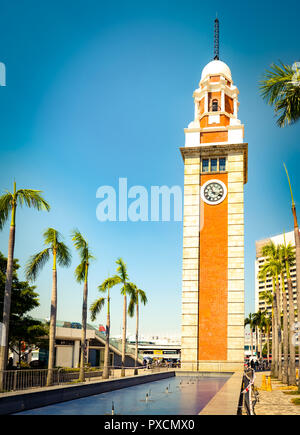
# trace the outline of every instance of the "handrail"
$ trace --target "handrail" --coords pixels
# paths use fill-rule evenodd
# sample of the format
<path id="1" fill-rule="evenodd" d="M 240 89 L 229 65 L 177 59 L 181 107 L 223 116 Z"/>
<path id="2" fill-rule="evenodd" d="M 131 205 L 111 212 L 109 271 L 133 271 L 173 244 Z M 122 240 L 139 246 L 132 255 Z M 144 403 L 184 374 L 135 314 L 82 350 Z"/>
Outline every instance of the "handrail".
<path id="1" fill-rule="evenodd" d="M 248 368 L 244 370 L 243 380 L 243 384 L 241 393 L 240 406 L 242 410 L 243 406 L 243 402 L 244 404 L 245 410 L 248 416 L 249 415 L 255 415 L 255 413 L 254 409 L 256 404 L 259 399 L 259 395 L 254 385 L 255 377 L 255 370 L 251 368 Z"/>
<path id="2" fill-rule="evenodd" d="M 2 390 L 0 393 L 6 393 L 31 389 L 42 388 L 47 386 L 47 381 L 48 369 L 18 369 L 16 370 L 10 370 L 0 371 L 0 376 L 2 380 Z M 122 370 L 124 368 L 126 376 L 132 376 L 136 373 L 144 372 L 148 374 L 155 373 L 161 371 L 175 370 L 174 368 L 154 365 L 150 365 L 146 366 L 140 366 L 136 367 L 132 366 L 109 366 L 109 378 L 113 379 L 120 378 Z M 53 381 L 52 385 L 56 386 L 75 382 L 79 382 L 80 368 L 64 368 L 60 367 L 52 369 L 52 377 Z M 86 381 L 96 380 L 97 382 L 102 381 L 103 367 L 85 367 L 84 371 Z"/>

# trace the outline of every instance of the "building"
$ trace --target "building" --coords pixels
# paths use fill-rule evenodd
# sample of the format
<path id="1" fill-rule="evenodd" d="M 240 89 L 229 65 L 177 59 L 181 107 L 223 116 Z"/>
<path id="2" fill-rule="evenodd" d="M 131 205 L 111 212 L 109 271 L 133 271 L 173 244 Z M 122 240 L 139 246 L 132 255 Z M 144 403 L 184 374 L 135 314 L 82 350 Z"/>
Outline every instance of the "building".
<path id="1" fill-rule="evenodd" d="M 55 366 L 60 367 L 78 368 L 80 364 L 81 323 L 75 322 L 56 321 L 55 353 Z M 87 325 L 87 333 L 86 337 L 87 341 L 87 363 L 93 367 L 101 367 L 104 363 L 104 354 L 106 338 L 104 333 L 91 325 Z M 121 340 L 110 338 L 110 366 L 117 368 L 121 367 L 122 345 Z M 126 344 L 125 367 L 135 367 L 135 348 L 128 343 Z M 42 351 L 44 363 L 47 365 L 48 358 L 43 350 L 32 351 L 31 360 L 41 359 L 41 351 Z M 139 354 L 138 364 L 142 366 L 143 360 Z M 44 319 L 37 319 L 44 322 Z M 14 355 L 15 359 L 18 357 Z"/>
<path id="2" fill-rule="evenodd" d="M 198 89 L 194 93 L 194 119 L 185 130 L 185 146 L 180 149 L 184 164 L 184 208 L 183 241 L 182 306 L 182 329 L 181 352 L 182 369 L 190 370 L 233 370 L 242 368 L 244 357 L 244 185 L 247 181 L 247 162 L 248 144 L 244 142 L 244 127 L 238 118 L 238 89 L 234 84 L 229 66 L 219 59 L 219 53 L 216 49 L 214 59 L 203 68 Z M 216 31 L 215 47 L 218 47 L 218 30 Z M 214 23 L 218 29 L 218 20 Z"/>
<path id="3" fill-rule="evenodd" d="M 291 245 L 295 247 L 295 237 L 294 230 L 285 234 L 281 234 L 257 241 L 256 242 L 255 278 L 255 311 L 267 311 L 271 315 L 272 310 L 272 306 L 265 301 L 265 300 L 260 297 L 261 293 L 267 290 L 273 290 L 272 283 L 272 279 L 268 278 L 265 282 L 258 279 L 259 272 L 264 264 L 265 260 L 265 257 L 263 257 L 261 251 L 262 247 L 271 242 L 277 245 L 283 244 L 285 242 L 286 244 L 291 243 Z M 297 310 L 297 282 L 296 263 L 290 270 L 293 288 L 294 305 L 294 309 Z M 288 298 L 288 292 L 287 294 L 287 300 Z M 288 309 L 289 307 L 289 301 L 288 303 Z M 297 312 L 294 314 L 297 315 Z M 280 302 L 282 303 L 282 299 Z"/>

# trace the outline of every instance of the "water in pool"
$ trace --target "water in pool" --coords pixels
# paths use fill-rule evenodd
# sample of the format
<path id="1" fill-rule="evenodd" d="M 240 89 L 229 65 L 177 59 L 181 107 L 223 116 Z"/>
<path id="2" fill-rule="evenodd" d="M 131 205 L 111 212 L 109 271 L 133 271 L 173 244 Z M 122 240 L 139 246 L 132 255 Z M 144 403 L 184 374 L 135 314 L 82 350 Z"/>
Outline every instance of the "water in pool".
<path id="1" fill-rule="evenodd" d="M 218 377 L 176 376 L 167 379 L 156 381 L 122 389 L 65 402 L 25 411 L 18 414 L 71 415 L 112 415 L 112 403 L 115 415 L 197 415 L 221 388 L 229 378 L 227 377 Z"/>

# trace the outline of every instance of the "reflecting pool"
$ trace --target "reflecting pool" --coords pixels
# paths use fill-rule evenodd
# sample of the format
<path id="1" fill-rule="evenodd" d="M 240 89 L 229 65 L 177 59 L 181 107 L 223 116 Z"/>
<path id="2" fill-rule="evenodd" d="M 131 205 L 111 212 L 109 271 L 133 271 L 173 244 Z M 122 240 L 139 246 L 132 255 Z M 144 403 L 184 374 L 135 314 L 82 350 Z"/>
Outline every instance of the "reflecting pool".
<path id="1" fill-rule="evenodd" d="M 229 378 L 224 376 L 220 377 L 188 376 L 175 376 L 165 379 L 151 382 L 91 396 L 21 412 L 18 414 L 45 415 L 72 415 L 111 415 L 114 407 L 114 415 L 197 415 L 207 404 L 221 388 Z"/>

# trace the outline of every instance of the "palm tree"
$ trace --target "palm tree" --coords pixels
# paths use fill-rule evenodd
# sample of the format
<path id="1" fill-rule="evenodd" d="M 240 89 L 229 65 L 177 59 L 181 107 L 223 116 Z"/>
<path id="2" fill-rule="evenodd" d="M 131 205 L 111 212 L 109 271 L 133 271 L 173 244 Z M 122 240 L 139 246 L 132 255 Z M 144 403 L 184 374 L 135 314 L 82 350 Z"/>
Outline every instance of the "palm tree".
<path id="1" fill-rule="evenodd" d="M 264 329 L 267 335 L 267 351 L 268 367 L 270 364 L 270 334 L 272 330 L 272 324 L 274 328 L 274 321 L 273 308 L 272 309 L 271 319 L 265 309 L 264 314 Z M 260 299 L 265 300 L 267 304 L 267 305 L 271 305 L 273 307 L 273 295 L 271 291 L 267 290 L 264 290 L 266 291 L 260 293 Z M 274 346 L 272 344 L 272 350 Z"/>
<path id="2" fill-rule="evenodd" d="M 119 274 L 114 277 L 116 279 L 116 283 L 121 283 L 122 285 L 121 289 L 121 293 L 124 299 L 123 306 L 123 317 L 122 340 L 122 353 L 121 372 L 121 376 L 124 377 L 125 375 L 125 365 L 126 343 L 127 321 L 127 294 L 131 295 L 131 287 L 128 285 L 129 281 L 126 264 L 124 262 L 121 257 L 116 262 L 117 266 L 118 264 L 117 273 Z"/>
<path id="3" fill-rule="evenodd" d="M 282 308 L 283 328 L 282 326 L 283 334 L 283 364 L 282 379 L 283 383 L 288 384 L 289 380 L 289 375 L 288 371 L 289 363 L 289 334 L 288 315 L 287 306 L 287 298 L 285 286 L 284 267 L 284 258 L 281 256 L 282 252 L 280 249 L 280 255 L 282 266 L 280 277 L 281 286 L 282 300 Z"/>
<path id="4" fill-rule="evenodd" d="M 275 114 L 279 116 L 277 123 L 280 127 L 284 127 L 285 125 L 294 123 L 300 119 L 300 75 L 298 70 L 294 66 L 286 65 L 281 62 L 279 65 L 273 64 L 271 65 L 270 69 L 265 71 L 264 79 L 260 81 L 260 88 L 262 96 L 267 102 L 270 105 L 274 106 Z"/>
<path id="5" fill-rule="evenodd" d="M 131 298 L 129 303 L 128 312 L 130 317 L 133 317 L 134 313 L 134 307 L 136 307 L 136 327 L 135 348 L 135 369 L 134 373 L 135 375 L 139 372 L 137 371 L 138 363 L 138 348 L 139 326 L 139 299 L 145 306 L 147 302 L 148 302 L 146 294 L 143 290 L 139 289 L 135 284 L 131 283 L 128 284 L 131 288 Z"/>
<path id="6" fill-rule="evenodd" d="M 296 286 L 297 294 L 297 313 L 300 313 L 300 236 L 298 223 L 297 219 L 296 208 L 294 200 L 293 195 L 291 184 L 288 172 L 286 167 L 284 163 L 284 166 L 288 180 L 290 190 L 292 206 L 292 211 L 294 223 L 294 227 L 295 249 L 296 272 Z M 298 362 L 299 374 L 300 372 L 300 357 Z M 299 322 L 300 320 L 299 315 L 297 315 L 297 321 Z M 299 383 L 299 392 L 300 390 L 300 381 Z"/>
<path id="7" fill-rule="evenodd" d="M 267 352 L 268 368 L 270 365 L 270 335 L 272 328 L 272 320 L 266 312 L 264 319 L 264 328 L 267 335 Z"/>
<path id="8" fill-rule="evenodd" d="M 258 354 L 259 352 L 259 356 L 262 357 L 262 333 L 264 326 L 264 312 L 263 312 L 259 310 L 258 312 L 254 313 L 253 318 L 253 320 L 256 332 L 256 346 L 258 350 L 260 351 L 256 353 Z M 259 330 L 259 348 L 258 346 L 258 342 L 257 333 Z"/>
<path id="9" fill-rule="evenodd" d="M 109 350 L 110 328 L 110 289 L 119 283 L 119 279 L 116 279 L 116 277 L 108 277 L 98 288 L 100 292 L 107 292 L 107 297 L 102 297 L 98 299 L 92 304 L 90 308 L 91 314 L 91 321 L 95 321 L 96 317 L 101 311 L 104 305 L 106 298 L 107 302 L 107 311 L 106 332 L 106 341 L 105 346 L 104 365 L 103 372 L 102 376 L 104 380 L 109 378 L 109 364 L 110 366 L 109 357 Z"/>
<path id="10" fill-rule="evenodd" d="M 89 264 L 91 260 L 95 259 L 91 253 L 87 242 L 78 230 L 73 230 L 71 236 L 74 243 L 75 248 L 79 251 L 80 263 L 75 270 L 75 277 L 78 283 L 84 283 L 83 294 L 82 317 L 82 331 L 81 344 L 80 367 L 80 372 L 79 379 L 82 383 L 85 380 L 84 367 L 86 355 L 86 340 L 87 308 L 88 286 L 88 278 Z"/>
<path id="11" fill-rule="evenodd" d="M 49 341 L 49 358 L 48 362 L 47 385 L 52 385 L 53 381 L 53 372 L 55 352 L 56 314 L 57 316 L 57 262 L 60 266 L 67 267 L 71 264 L 71 255 L 69 249 L 61 240 L 62 238 L 60 233 L 56 230 L 52 228 L 49 228 L 43 233 L 44 243 L 47 247 L 45 249 L 30 257 L 26 267 L 26 278 L 29 280 L 36 280 L 38 274 L 49 259 L 51 254 L 53 258 L 52 277 L 52 286 L 51 303 L 50 318 Z"/>
<path id="12" fill-rule="evenodd" d="M 5 369 L 8 355 L 8 343 L 9 325 L 11 301 L 11 294 L 13 270 L 14 251 L 15 241 L 16 215 L 17 206 L 21 206 L 25 205 L 30 208 L 32 207 L 38 210 L 50 210 L 49 204 L 42 198 L 40 190 L 24 189 L 16 190 L 16 182 L 14 182 L 13 192 L 12 193 L 8 191 L 0 197 L 0 230 L 2 230 L 10 212 L 11 212 L 11 217 L 9 237 L 7 263 L 6 278 L 3 311 L 3 318 L 2 322 L 4 331 L 2 340 L 0 344 L 0 390 L 2 387 L 2 376 Z"/>
<path id="13" fill-rule="evenodd" d="M 271 277 L 273 286 L 273 314 L 274 326 L 272 329 L 272 369 L 273 375 L 277 377 L 280 372 L 281 366 L 281 330 L 280 307 L 280 299 L 279 276 L 282 269 L 282 265 L 279 258 L 279 248 L 275 246 L 273 242 L 271 242 L 262 248 L 262 255 L 267 258 L 260 272 L 260 278 L 266 279 L 267 276 Z"/>
<path id="14" fill-rule="evenodd" d="M 250 342 L 251 352 L 251 356 L 253 356 L 253 332 L 255 328 L 254 319 L 254 315 L 251 313 L 250 312 L 248 316 L 244 321 L 244 326 L 245 326 L 249 325 L 250 329 Z"/>
<path id="15" fill-rule="evenodd" d="M 286 244 L 285 239 L 283 244 L 281 246 L 281 256 L 284 263 L 284 272 L 286 276 L 288 293 L 289 307 L 289 352 L 290 356 L 289 363 L 289 383 L 292 385 L 296 385 L 296 377 L 295 354 L 295 347 L 293 343 L 293 327 L 295 323 L 295 312 L 294 307 L 293 288 L 291 276 L 290 271 L 291 266 L 293 266 L 295 261 L 295 256 L 293 248 L 291 244 Z"/>

